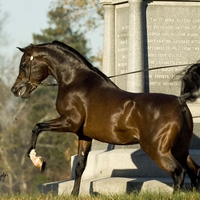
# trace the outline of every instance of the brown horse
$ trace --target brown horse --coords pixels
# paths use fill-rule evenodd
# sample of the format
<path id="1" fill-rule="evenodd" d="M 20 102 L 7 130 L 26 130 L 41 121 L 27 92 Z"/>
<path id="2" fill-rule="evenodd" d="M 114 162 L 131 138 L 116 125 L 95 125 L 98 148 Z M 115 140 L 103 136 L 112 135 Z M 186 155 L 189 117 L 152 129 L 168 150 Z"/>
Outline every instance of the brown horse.
<path id="1" fill-rule="evenodd" d="M 106 76 L 96 68 L 94 67 L 81 55 L 77 51 L 66 45 L 55 40 L 53 43 L 49 43 L 37 45 L 31 45 L 24 48 L 19 48 L 23 53 L 19 68 L 19 74 L 11 90 L 17 96 L 24 98 L 29 98 L 30 94 L 48 75 L 52 75 L 56 80 L 58 84 L 58 93 L 56 103 L 56 108 L 60 116 L 56 119 L 36 124 L 32 131 L 32 135 L 28 155 L 36 166 L 43 170 L 45 165 L 41 157 L 37 157 L 35 151 L 38 135 L 43 131 L 71 132 L 76 134 L 79 139 L 78 160 L 75 172 L 76 176 L 72 193 L 74 195 L 78 195 L 80 186 L 81 177 L 84 170 L 93 139 L 112 144 L 130 145 L 139 143 L 141 147 L 157 164 L 161 168 L 170 174 L 173 180 L 175 190 L 179 189 L 183 186 L 185 174 L 189 175 L 192 187 L 197 187 L 200 179 L 200 168 L 192 159 L 189 154 L 189 146 L 193 130 L 193 123 L 191 114 L 186 104 L 186 100 L 196 100 L 196 90 L 190 87 L 191 80 L 190 82 L 187 77 L 191 78 L 189 70 L 185 74 L 183 81 L 183 87 L 181 96 L 179 97 L 172 95 L 153 93 L 130 93 L 120 89 Z M 199 75 L 198 70 L 192 66 L 194 72 Z M 190 86 L 189 92 L 184 88 Z M 195 87 L 198 90 L 200 81 Z"/>

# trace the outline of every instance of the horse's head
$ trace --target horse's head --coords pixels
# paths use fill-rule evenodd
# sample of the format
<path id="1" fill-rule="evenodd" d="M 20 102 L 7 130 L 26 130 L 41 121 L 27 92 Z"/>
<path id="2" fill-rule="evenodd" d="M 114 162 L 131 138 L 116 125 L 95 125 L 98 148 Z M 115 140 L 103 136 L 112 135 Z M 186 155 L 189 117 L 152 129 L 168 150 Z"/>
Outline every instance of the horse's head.
<path id="1" fill-rule="evenodd" d="M 35 46 L 31 45 L 25 48 L 17 48 L 24 53 L 21 59 L 21 61 L 19 67 L 19 73 L 15 82 L 11 90 L 15 96 L 21 97 L 24 98 L 29 98 L 32 91 L 37 88 L 37 87 L 48 75 L 48 67 L 47 63 L 43 60 L 42 56 L 38 55 L 34 50 L 34 47 Z"/>

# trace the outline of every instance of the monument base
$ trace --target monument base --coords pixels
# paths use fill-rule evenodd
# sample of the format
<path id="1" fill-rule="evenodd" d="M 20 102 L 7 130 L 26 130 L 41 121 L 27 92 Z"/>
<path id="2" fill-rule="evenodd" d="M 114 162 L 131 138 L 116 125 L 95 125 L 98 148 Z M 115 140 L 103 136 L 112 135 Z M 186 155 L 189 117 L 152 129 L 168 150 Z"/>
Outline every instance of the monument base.
<path id="1" fill-rule="evenodd" d="M 129 193 L 135 191 L 149 191 L 159 192 L 159 190 L 164 191 L 173 192 L 173 182 L 169 175 L 162 170 L 149 158 L 147 154 L 140 149 L 115 149 L 110 151 L 104 151 L 100 150 L 96 151 L 92 151 L 89 155 L 87 165 L 82 178 L 80 190 L 80 194 L 84 195 L 89 194 L 107 194 L 111 193 L 114 194 Z M 38 186 L 39 192 L 45 193 L 52 192 L 59 195 L 64 194 L 70 194 L 73 188 L 74 180 L 68 181 L 61 181 L 43 184 Z M 200 150 L 191 150 L 190 153 L 194 160 L 200 165 Z M 72 156 L 72 180 L 74 177 L 74 164 L 76 161 L 76 156 Z M 190 190 L 190 181 L 188 177 L 186 177 L 185 182 L 185 188 Z"/>
<path id="2" fill-rule="evenodd" d="M 94 179 L 98 178 L 99 179 L 107 177 L 146 177 L 144 176 L 151 177 L 168 177 L 168 174 L 159 168 L 150 158 L 147 154 L 140 149 L 114 149 L 109 151 L 102 150 L 96 151 L 91 151 L 88 157 L 86 168 L 83 174 L 82 179 Z M 77 156 L 72 156 L 72 165 L 71 163 L 72 171 L 72 180 L 75 179 L 75 168 L 77 160 Z"/>
<path id="3" fill-rule="evenodd" d="M 140 178 L 128 178 L 116 177 L 112 177 L 110 178 L 98 179 L 94 179 L 82 180 L 82 183 L 80 187 L 80 191 L 79 195 L 90 195 L 107 194 L 105 195 L 114 194 L 119 194 L 128 193 L 128 194 L 135 191 L 144 192 L 148 191 L 151 192 L 167 192 L 171 193 L 173 192 L 172 181 L 170 178 L 155 178 L 157 179 L 144 178 L 138 177 Z M 47 193 L 51 192 L 57 195 L 70 195 L 73 187 L 74 181 L 72 180 L 73 181 L 68 181 L 56 182 L 39 185 L 38 189 L 42 193 Z M 189 190 L 190 184 L 190 183 L 189 179 L 185 179 L 185 185 Z"/>

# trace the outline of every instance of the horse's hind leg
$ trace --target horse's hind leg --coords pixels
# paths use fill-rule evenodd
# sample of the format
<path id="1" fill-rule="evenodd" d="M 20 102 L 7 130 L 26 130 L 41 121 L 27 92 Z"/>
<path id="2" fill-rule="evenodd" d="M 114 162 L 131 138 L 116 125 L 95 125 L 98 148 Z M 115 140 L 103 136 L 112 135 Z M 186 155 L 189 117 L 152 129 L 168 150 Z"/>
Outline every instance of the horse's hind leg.
<path id="1" fill-rule="evenodd" d="M 155 145 L 150 145 L 151 147 L 151 152 L 146 152 L 159 167 L 165 171 L 172 177 L 174 184 L 174 191 L 181 189 L 184 183 L 185 173 L 186 175 L 186 169 L 184 169 L 180 163 L 176 160 L 172 154 L 170 149 L 169 148 L 165 148 L 163 144 L 163 149 L 153 149 L 152 147 L 160 146 L 158 145 L 153 144 Z M 167 150 L 165 152 L 165 149 L 169 149 Z"/>
<path id="2" fill-rule="evenodd" d="M 79 144 L 78 155 L 78 159 L 77 164 L 75 170 L 75 180 L 73 189 L 71 194 L 77 196 L 79 194 L 81 178 L 83 173 L 85 169 L 86 164 L 88 155 L 91 147 L 92 139 L 88 138 L 84 138 L 86 139 L 79 139 Z"/>
<path id="3" fill-rule="evenodd" d="M 178 158 L 176 159 L 180 161 L 179 162 L 186 168 L 186 171 L 191 181 L 191 187 L 193 188 L 197 188 L 199 186 L 200 176 L 200 168 L 194 161 L 188 153 L 187 151 L 187 153 L 183 153 L 178 156 L 174 156 Z"/>
<path id="4" fill-rule="evenodd" d="M 184 183 L 185 173 L 186 175 L 186 169 L 183 168 L 179 162 L 175 159 L 171 153 L 172 152 L 169 152 L 164 155 L 159 155 L 155 161 L 158 165 L 160 167 L 164 170 L 172 177 L 174 184 L 174 191 L 176 191 L 182 188 Z"/>
<path id="5" fill-rule="evenodd" d="M 189 154 L 189 150 L 190 140 L 193 132 L 192 129 L 192 125 L 188 126 L 189 124 L 184 123 L 184 128 L 180 134 L 179 138 L 177 140 L 176 144 L 173 148 L 173 153 L 172 153 L 179 163 L 184 167 L 185 167 L 187 173 L 191 181 L 191 187 L 193 188 L 197 188 L 199 184 L 200 178 L 200 168 L 191 157 Z"/>
<path id="6" fill-rule="evenodd" d="M 187 173 L 190 178 L 191 182 L 191 187 L 193 188 L 197 188 L 199 186 L 200 176 L 200 166 L 197 165 L 191 157 L 189 154 L 187 157 L 187 164 L 188 166 Z"/>
<path id="7" fill-rule="evenodd" d="M 174 184 L 174 191 L 176 191 L 182 188 L 184 183 L 184 179 L 186 174 L 186 169 L 181 166 L 179 166 L 175 168 L 174 171 L 170 172 L 170 174 L 173 180 Z"/>

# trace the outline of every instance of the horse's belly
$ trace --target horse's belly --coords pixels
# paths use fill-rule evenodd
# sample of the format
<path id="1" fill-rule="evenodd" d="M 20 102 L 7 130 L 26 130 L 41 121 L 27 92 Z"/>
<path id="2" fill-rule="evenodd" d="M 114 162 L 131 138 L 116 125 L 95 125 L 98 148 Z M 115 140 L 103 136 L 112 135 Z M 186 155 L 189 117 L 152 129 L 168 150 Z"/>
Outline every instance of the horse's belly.
<path id="1" fill-rule="evenodd" d="M 139 142 L 139 136 L 137 132 L 138 131 L 134 129 L 130 130 L 130 129 L 125 130 L 121 130 L 115 129 L 117 130 L 112 130 L 112 128 L 108 129 L 103 129 L 106 127 L 101 127 L 103 128 L 93 129 L 88 130 L 86 129 L 84 130 L 84 134 L 93 139 L 103 142 L 110 143 L 110 144 L 123 145 L 138 144 Z"/>

